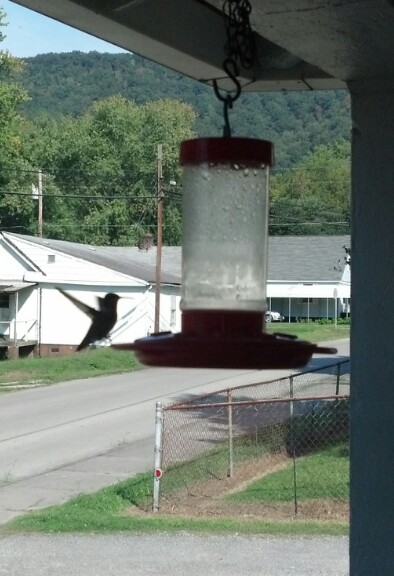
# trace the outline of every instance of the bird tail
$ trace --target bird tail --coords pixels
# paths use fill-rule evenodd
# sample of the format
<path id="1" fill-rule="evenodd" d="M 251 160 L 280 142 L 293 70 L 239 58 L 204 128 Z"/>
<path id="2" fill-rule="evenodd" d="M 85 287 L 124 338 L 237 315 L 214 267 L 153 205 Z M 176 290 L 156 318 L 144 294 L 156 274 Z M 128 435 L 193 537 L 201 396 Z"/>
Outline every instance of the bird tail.
<path id="1" fill-rule="evenodd" d="M 78 346 L 76 350 L 78 352 L 83 350 L 88 347 L 89 343 L 85 337 L 83 340 Z"/>

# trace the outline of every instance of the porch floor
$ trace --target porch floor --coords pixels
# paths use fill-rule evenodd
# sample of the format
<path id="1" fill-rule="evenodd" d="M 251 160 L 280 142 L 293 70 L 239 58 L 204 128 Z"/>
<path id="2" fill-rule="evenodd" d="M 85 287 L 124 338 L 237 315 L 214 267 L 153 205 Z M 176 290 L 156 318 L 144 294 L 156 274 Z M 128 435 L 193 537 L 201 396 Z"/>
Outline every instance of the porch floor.
<path id="1" fill-rule="evenodd" d="M 0 348 L 5 348 L 14 347 L 18 348 L 30 346 L 34 346 L 39 342 L 36 340 L 25 340 L 19 339 L 15 341 L 6 337 L 2 336 L 0 336 Z"/>

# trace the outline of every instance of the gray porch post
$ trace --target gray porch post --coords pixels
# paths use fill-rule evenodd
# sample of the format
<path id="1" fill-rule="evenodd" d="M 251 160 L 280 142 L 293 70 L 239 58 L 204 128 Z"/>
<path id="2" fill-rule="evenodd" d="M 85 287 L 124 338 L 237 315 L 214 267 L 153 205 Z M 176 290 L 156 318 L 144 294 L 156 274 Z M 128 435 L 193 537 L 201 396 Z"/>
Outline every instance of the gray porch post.
<path id="1" fill-rule="evenodd" d="M 17 290 L 14 294 L 14 313 L 15 311 L 14 318 L 14 338 L 13 343 L 14 341 L 14 346 L 16 346 L 18 338 L 18 321 L 17 316 L 18 318 L 19 298 L 19 294 Z"/>
<path id="2" fill-rule="evenodd" d="M 394 349 L 394 256 L 394 80 L 371 85 L 359 82 L 350 84 L 353 126 L 352 141 L 352 303 L 351 347 L 352 371 L 351 410 L 351 501 L 350 576 L 392 576 L 394 572 Z"/>

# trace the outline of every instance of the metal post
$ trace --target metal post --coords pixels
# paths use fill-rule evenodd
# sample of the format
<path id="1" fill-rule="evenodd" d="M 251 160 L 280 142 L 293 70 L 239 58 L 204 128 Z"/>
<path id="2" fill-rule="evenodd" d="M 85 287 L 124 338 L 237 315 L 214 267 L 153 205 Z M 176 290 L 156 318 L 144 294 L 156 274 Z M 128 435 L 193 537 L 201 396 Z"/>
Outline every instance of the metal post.
<path id="1" fill-rule="evenodd" d="M 15 348 L 17 344 L 17 322 L 18 304 L 19 304 L 18 299 L 18 292 L 17 290 L 14 294 L 15 309 L 14 326 L 14 344 Z"/>
<path id="2" fill-rule="evenodd" d="M 336 390 L 335 395 L 338 396 L 339 394 L 340 381 L 341 369 L 341 365 L 339 362 L 337 365 L 336 383 Z"/>
<path id="3" fill-rule="evenodd" d="M 38 290 L 38 335 L 37 333 L 38 341 L 38 356 L 41 357 L 41 352 L 42 330 L 42 290 L 41 286 Z"/>
<path id="4" fill-rule="evenodd" d="M 233 457 L 233 433 L 232 410 L 232 393 L 231 389 L 227 389 L 228 412 L 228 430 L 229 452 L 229 457 L 227 477 L 233 477 L 233 464 L 234 466 Z"/>
<path id="5" fill-rule="evenodd" d="M 161 472 L 162 450 L 162 441 L 163 419 L 163 409 L 162 404 L 159 400 L 156 404 L 155 425 L 155 433 L 154 456 L 154 477 L 152 510 L 156 513 L 159 509 L 160 491 L 160 486 L 162 471 Z"/>
<path id="6" fill-rule="evenodd" d="M 43 170 L 39 169 L 38 174 L 38 233 L 39 237 L 42 237 L 43 233 L 43 202 L 42 191 L 43 193 L 42 186 L 42 171 Z"/>
<path id="7" fill-rule="evenodd" d="M 162 179 L 162 160 L 163 156 L 162 151 L 162 145 L 159 143 L 157 153 L 157 231 L 156 264 L 156 277 L 155 282 L 156 286 L 155 291 L 155 308 L 154 329 L 155 333 L 160 331 L 160 307 L 161 285 L 161 271 L 162 249 L 162 226 L 163 204 Z"/>
<path id="8" fill-rule="evenodd" d="M 294 396 L 294 382 L 293 375 L 290 375 L 289 380 L 289 385 L 290 407 L 290 420 L 291 442 L 292 453 L 293 465 L 293 476 L 294 498 L 294 507 L 295 515 L 297 515 L 298 511 L 297 486 L 296 465 L 295 445 L 294 432 L 294 404 L 292 400 Z"/>
<path id="9" fill-rule="evenodd" d="M 337 304 L 338 292 L 337 288 L 334 288 L 333 294 L 334 300 L 334 322 L 335 330 L 337 327 L 337 318 L 338 306 Z"/>

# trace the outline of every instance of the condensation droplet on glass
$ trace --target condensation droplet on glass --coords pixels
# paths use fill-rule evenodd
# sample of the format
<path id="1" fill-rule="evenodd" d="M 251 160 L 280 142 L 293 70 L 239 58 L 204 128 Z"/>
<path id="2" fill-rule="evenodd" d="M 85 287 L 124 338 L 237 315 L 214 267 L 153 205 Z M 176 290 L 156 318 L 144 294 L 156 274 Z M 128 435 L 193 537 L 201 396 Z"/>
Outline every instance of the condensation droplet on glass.
<path id="1" fill-rule="evenodd" d="M 245 168 L 243 173 L 246 178 L 249 174 L 249 169 L 247 168 Z"/>
<path id="2" fill-rule="evenodd" d="M 233 167 L 235 170 L 239 170 L 239 165 L 237 164 L 233 164 Z"/>

